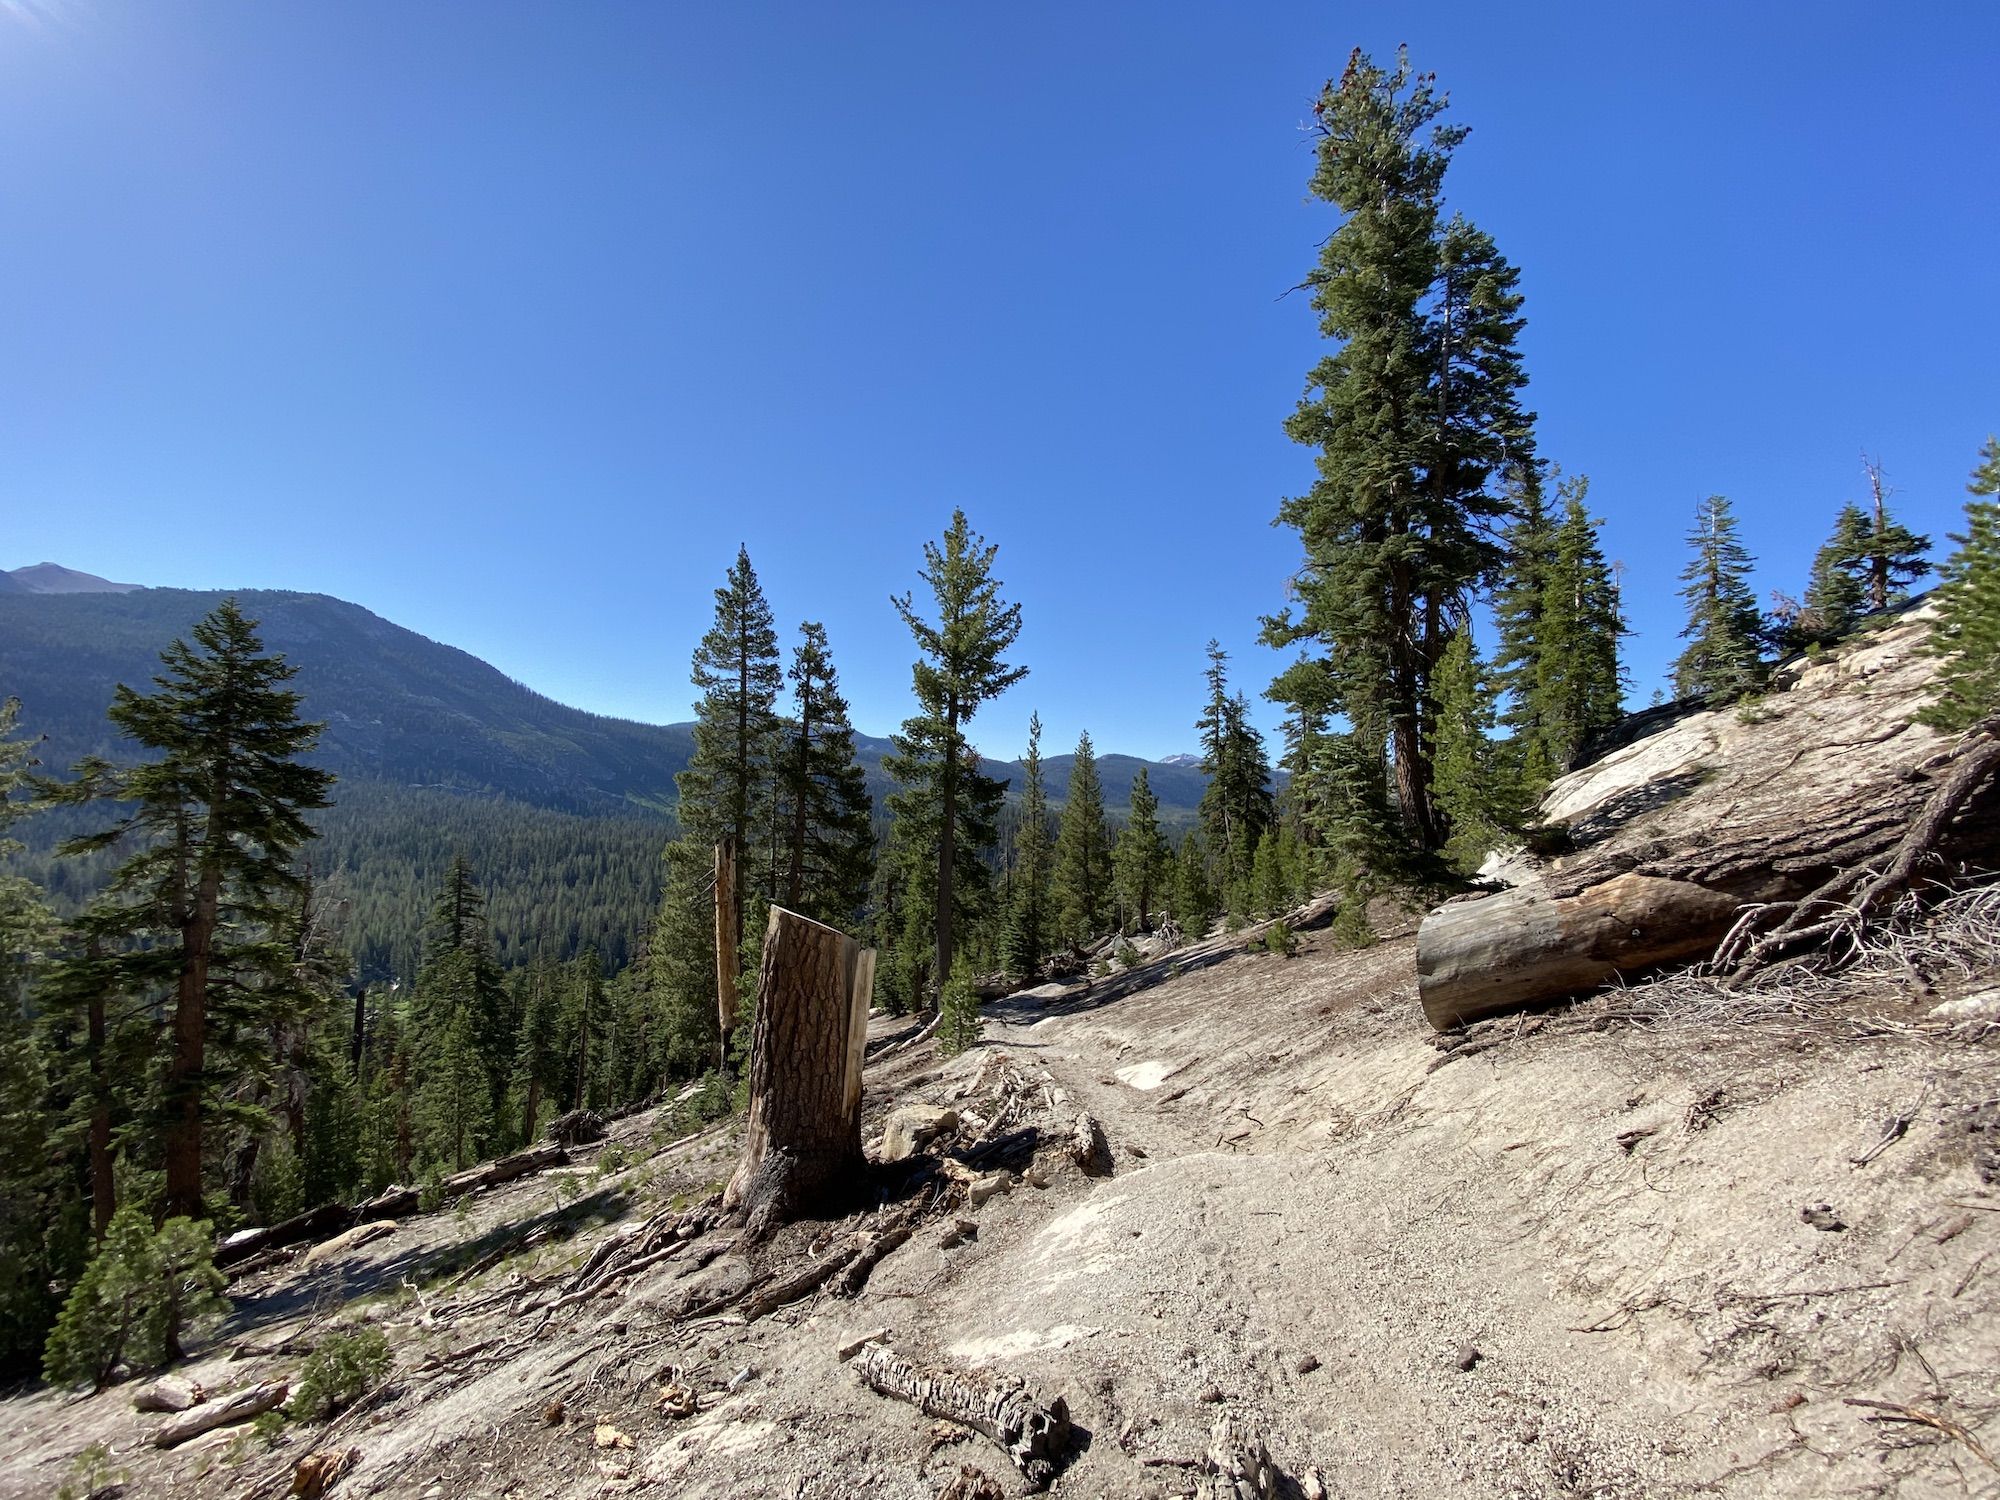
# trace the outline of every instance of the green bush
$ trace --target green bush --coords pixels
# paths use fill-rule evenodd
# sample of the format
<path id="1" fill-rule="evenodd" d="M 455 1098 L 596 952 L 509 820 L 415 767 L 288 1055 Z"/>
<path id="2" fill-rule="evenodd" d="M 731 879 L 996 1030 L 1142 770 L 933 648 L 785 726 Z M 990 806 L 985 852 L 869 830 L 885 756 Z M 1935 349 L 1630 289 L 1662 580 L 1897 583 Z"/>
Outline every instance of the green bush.
<path id="1" fill-rule="evenodd" d="M 366 1327 L 354 1332 L 335 1335 L 315 1348 L 303 1363 L 287 1412 L 294 1419 L 310 1423 L 332 1418 L 381 1382 L 390 1369 L 391 1357 L 386 1338 L 378 1328 Z"/>
<path id="2" fill-rule="evenodd" d="M 1348 949 L 1360 949 L 1373 946 L 1377 939 L 1367 912 L 1367 896 L 1364 890 L 1349 886 L 1343 893 L 1332 924 L 1332 934 L 1338 946 Z"/>
<path id="3" fill-rule="evenodd" d="M 940 1055 L 948 1057 L 957 1056 L 980 1041 L 982 1025 L 980 1007 L 969 962 L 962 957 L 954 966 L 950 979 L 939 994 L 940 1019 L 936 1033 Z"/>
<path id="4" fill-rule="evenodd" d="M 155 1231 L 143 1207 L 129 1203 L 113 1216 L 103 1243 L 67 1299 L 44 1350 L 44 1374 L 53 1384 L 70 1385 L 88 1382 L 97 1390 L 109 1382 L 121 1361 L 133 1367 L 157 1368 L 182 1357 L 181 1338 L 190 1328 L 227 1310 L 221 1294 L 227 1280 L 212 1264 L 213 1233 L 208 1222 L 170 1217 Z"/>
<path id="5" fill-rule="evenodd" d="M 1128 941 L 1120 944 L 1115 953 L 1116 961 L 1125 969 L 1129 970 L 1138 966 L 1143 960 L 1139 950 Z"/>
<path id="6" fill-rule="evenodd" d="M 1298 939 L 1288 924 L 1280 920 L 1272 923 L 1265 933 L 1264 946 L 1273 955 L 1288 958 L 1295 956 L 1298 950 Z"/>

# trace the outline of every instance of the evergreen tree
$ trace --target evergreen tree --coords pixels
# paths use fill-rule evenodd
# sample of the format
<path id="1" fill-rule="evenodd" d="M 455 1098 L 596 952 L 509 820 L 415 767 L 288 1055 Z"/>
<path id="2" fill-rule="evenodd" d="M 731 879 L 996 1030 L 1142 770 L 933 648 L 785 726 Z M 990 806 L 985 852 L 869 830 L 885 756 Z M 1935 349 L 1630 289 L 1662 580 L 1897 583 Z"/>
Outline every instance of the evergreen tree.
<path id="1" fill-rule="evenodd" d="M 1253 861 L 1251 883 L 1253 910 L 1255 915 L 1262 917 L 1276 917 L 1289 909 L 1292 883 L 1286 866 L 1280 830 L 1275 826 L 1266 829 L 1259 841 Z"/>
<path id="2" fill-rule="evenodd" d="M 1388 746 L 1397 778 L 1397 805 L 1409 840 L 1420 849 L 1436 849 L 1444 837 L 1431 792 L 1431 678 L 1471 593 L 1502 561 L 1493 531 L 1511 508 L 1493 482 L 1533 458 L 1531 419 L 1517 399 L 1525 378 L 1515 346 L 1522 324 L 1516 273 L 1484 233 L 1460 218 L 1442 219 L 1442 182 L 1464 128 L 1435 124 L 1446 105 L 1429 75 L 1414 75 L 1405 54 L 1387 74 L 1357 49 L 1338 83 L 1329 82 L 1314 109 L 1320 141 L 1311 192 L 1344 214 L 1309 281 L 1323 333 L 1339 347 L 1317 364 L 1286 431 L 1316 453 L 1317 480 L 1306 495 L 1284 502 L 1279 519 L 1299 530 L 1307 556 L 1295 583 L 1302 614 L 1288 610 L 1266 623 L 1271 642 L 1318 641 L 1331 675 L 1336 704 L 1368 743 Z"/>
<path id="3" fill-rule="evenodd" d="M 1172 870 L 1173 855 L 1158 825 L 1158 797 L 1152 792 L 1147 767 L 1140 765 L 1131 788 L 1128 819 L 1117 840 L 1113 860 L 1117 886 L 1127 925 L 1145 933 L 1152 930 L 1154 912 L 1158 909 Z"/>
<path id="4" fill-rule="evenodd" d="M 1966 503 L 1966 531 L 1950 535 L 1957 548 L 1942 570 L 1943 582 L 1937 591 L 1938 613 L 1932 627 L 1931 649 L 1944 658 L 1938 677 L 1938 699 L 1920 715 L 1923 721 L 1945 731 L 1963 731 L 2000 712 L 2000 440 L 1989 436 L 1968 487 L 1973 499 Z"/>
<path id="5" fill-rule="evenodd" d="M 1545 575 L 1534 675 L 1527 689 L 1533 704 L 1532 718 L 1543 748 L 1528 764 L 1544 766 L 1549 776 L 1568 769 L 1587 742 L 1622 719 L 1624 680 L 1619 658 L 1619 641 L 1626 633 L 1616 583 L 1598 544 L 1597 526 L 1584 509 L 1589 480 L 1581 477 L 1563 484 L 1564 513 Z M 1543 781 L 1530 781 L 1528 791 L 1538 791 Z"/>
<path id="6" fill-rule="evenodd" d="M 1216 914 L 1216 900 L 1206 875 L 1207 857 L 1198 834 L 1190 830 L 1184 837 L 1175 865 L 1171 905 L 1172 915 L 1189 941 L 1197 940 L 1205 935 Z"/>
<path id="7" fill-rule="evenodd" d="M 1023 764 L 1023 798 L 1010 875 L 1010 898 L 1008 940 L 1003 957 L 1009 972 L 1031 982 L 1048 952 L 1052 932 L 1051 891 L 1052 842 L 1040 751 L 1041 723 L 1038 713 L 1031 713 L 1028 744 Z"/>
<path id="8" fill-rule="evenodd" d="M 55 927 L 37 889 L 24 877 L 0 873 L 0 1381 L 33 1368 L 55 1308 L 50 1288 L 57 1271 L 56 1228 L 65 1186 L 57 1166 L 54 1136 L 59 1123 L 48 1106 L 50 1083 L 45 1062 L 29 1024 L 30 975 L 53 937 Z M 25 789 L 32 760 L 32 743 L 15 735 L 19 703 L 11 699 L 0 705 L 0 860 L 19 854 L 21 846 L 5 833 L 23 808 L 16 795 Z"/>
<path id="9" fill-rule="evenodd" d="M 756 858 L 755 836 L 769 825 L 777 731 L 776 703 L 784 677 L 772 615 L 745 548 L 741 548 L 723 587 L 715 591 L 715 619 L 693 654 L 692 681 L 699 693 L 690 764 L 677 776 L 679 823 L 685 837 L 706 846 L 727 838 L 734 840 L 739 873 L 735 915 L 739 955 L 747 949 L 746 900 L 748 876 L 769 864 Z"/>
<path id="10" fill-rule="evenodd" d="M 794 688 L 792 715 L 783 726 L 784 747 L 778 766 L 778 795 L 786 854 L 781 904 L 813 919 L 844 928 L 852 926 L 867 898 L 872 848 L 871 805 L 863 772 L 855 757 L 853 731 L 821 624 L 804 623 L 790 673 Z"/>
<path id="11" fill-rule="evenodd" d="M 689 1078 L 720 1061 L 720 1020 L 716 1004 L 711 850 L 685 837 L 669 844 L 664 856 L 666 872 L 662 893 L 645 955 L 646 983 L 661 1039 L 659 1051 L 667 1076 Z"/>
<path id="12" fill-rule="evenodd" d="M 183 1357 L 182 1338 L 193 1327 L 220 1314 L 228 1306 L 220 1294 L 228 1282 L 212 1263 L 213 1232 L 209 1223 L 171 1216 L 155 1230 L 143 1206 L 135 1203 L 119 1209 L 102 1245 L 68 1299 L 48 1342 L 44 1364 L 46 1378 L 58 1385 L 89 1383 L 98 1390 L 109 1382 L 121 1361 L 143 1368 L 167 1365 Z"/>
<path id="13" fill-rule="evenodd" d="M 1833 533 L 1815 554 L 1803 600 L 1796 608 L 1779 608 L 1779 641 L 1786 650 L 1829 644 L 1846 635 L 1867 607 L 1867 588 L 1856 570 L 1868 545 L 1869 519 L 1861 508 L 1849 503 L 1838 512 Z"/>
<path id="14" fill-rule="evenodd" d="M 164 670 L 150 696 L 119 684 L 109 714 L 117 728 L 158 758 L 123 773 L 89 762 L 58 800 L 114 796 L 126 810 L 112 828 L 65 844 L 65 853 L 86 854 L 132 839 L 141 846 L 120 865 L 78 922 L 84 936 L 104 946 L 104 975 L 124 997 L 165 1000 L 169 1019 L 161 1105 L 166 1209 L 169 1216 L 199 1217 L 202 1205 L 204 1128 L 226 1056 L 260 1044 L 273 1017 L 308 999 L 290 979 L 291 952 L 281 935 L 289 904 L 301 887 L 292 859 L 313 834 L 304 814 L 327 805 L 332 776 L 299 761 L 316 743 L 321 726 L 299 720 L 299 694 L 284 687 L 296 669 L 264 652 L 254 626 L 229 598 L 194 627 L 192 645 L 177 640 L 162 655 Z"/>
<path id="15" fill-rule="evenodd" d="M 922 578 L 932 594 L 934 620 L 917 611 L 910 593 L 891 600 L 922 653 L 912 672 L 918 712 L 905 721 L 884 766 L 900 786 L 888 801 L 898 826 L 902 859 L 929 865 L 929 881 L 910 880 L 906 896 L 918 921 L 928 914 L 933 939 L 931 973 L 940 983 L 951 973 L 960 927 L 979 911 L 984 872 L 977 855 L 996 838 L 994 824 L 1005 785 L 983 775 L 964 731 L 980 706 L 1022 679 L 1028 670 L 1003 661 L 1021 630 L 1020 606 L 1003 602 L 991 568 L 998 549 L 971 531 L 963 510 L 956 510 L 941 543 L 926 543 Z"/>
<path id="16" fill-rule="evenodd" d="M 1506 535 L 1505 557 L 1493 597 L 1493 613 L 1499 642 L 1493 666 L 1495 683 L 1507 700 L 1503 721 L 1510 731 L 1521 778 L 1529 786 L 1543 786 L 1556 774 L 1543 728 L 1537 686 L 1542 676 L 1544 653 L 1543 611 L 1556 558 L 1558 523 L 1546 506 L 1542 466 L 1533 462 L 1513 465 L 1509 475 L 1508 494 L 1512 515 Z"/>
<path id="17" fill-rule="evenodd" d="M 1220 881 L 1226 891 L 1248 879 L 1256 844 L 1273 813 L 1267 757 L 1261 737 L 1248 723 L 1248 707 L 1241 694 L 1231 695 L 1228 689 L 1227 654 L 1213 638 L 1206 647 L 1209 663 L 1205 676 L 1209 693 L 1196 727 L 1202 750 L 1202 771 L 1207 780 L 1199 811 L 1207 847 L 1218 868 Z"/>
<path id="18" fill-rule="evenodd" d="M 1760 644 L 1761 620 L 1746 577 L 1753 563 L 1737 536 L 1734 514 L 1726 497 L 1710 496 L 1698 506 L 1696 528 L 1688 538 L 1696 553 L 1681 576 L 1684 583 L 1681 595 L 1688 605 L 1688 625 L 1681 633 L 1690 643 L 1673 665 L 1674 685 L 1677 696 L 1705 695 L 1719 698 L 1733 696 L 1760 686 L 1766 671 Z"/>
<path id="19" fill-rule="evenodd" d="M 1060 936 L 1073 945 L 1085 944 L 1105 929 L 1110 888 L 1110 843 L 1093 746 L 1086 730 L 1078 740 L 1056 842 L 1054 879 Z"/>
<path id="20" fill-rule="evenodd" d="M 542 1121 L 545 1102 L 559 1085 L 562 1063 L 558 1051 L 558 1008 L 555 979 L 549 965 L 537 963 L 517 972 L 515 977 L 521 996 L 516 1068 L 522 1094 L 520 1134 L 524 1144 L 533 1144 Z"/>
<path id="21" fill-rule="evenodd" d="M 1436 707 L 1435 797 L 1449 832 L 1443 851 L 1462 872 L 1476 869 L 1515 814 L 1490 733 L 1496 721 L 1495 693 L 1476 651 L 1469 623 L 1455 631 L 1436 672 Z"/>
<path id="22" fill-rule="evenodd" d="M 1853 559 L 1853 568 L 1864 590 L 1867 609 L 1879 612 L 1906 597 L 1907 586 L 1932 571 L 1925 558 L 1931 538 L 1913 533 L 1892 518 L 1886 506 L 1887 492 L 1880 462 L 1864 458 L 1864 467 L 1870 483 L 1872 512 Z"/>
<path id="23" fill-rule="evenodd" d="M 415 1055 L 426 1096 L 419 1108 L 430 1120 L 449 1119 L 449 1150 L 437 1149 L 438 1125 L 427 1126 L 434 1156 L 463 1166 L 495 1141 L 513 1071 L 516 1047 L 503 978 L 488 944 L 484 898 L 467 859 L 454 856 L 433 905 L 413 1003 Z M 487 1092 L 484 1104 L 476 1108 L 460 1099 L 460 1089 L 475 1069 Z"/>

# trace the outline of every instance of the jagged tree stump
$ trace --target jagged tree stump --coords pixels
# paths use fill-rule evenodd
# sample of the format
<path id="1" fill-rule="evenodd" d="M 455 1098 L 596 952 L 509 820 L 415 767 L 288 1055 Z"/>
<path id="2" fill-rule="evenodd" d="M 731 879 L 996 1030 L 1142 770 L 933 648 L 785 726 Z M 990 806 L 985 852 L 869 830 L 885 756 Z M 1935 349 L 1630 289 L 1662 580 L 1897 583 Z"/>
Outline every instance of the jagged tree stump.
<path id="1" fill-rule="evenodd" d="M 876 954 L 837 930 L 775 906 L 771 911 L 760 967 L 749 1078 L 750 1093 L 744 1149 L 724 1196 L 724 1207 L 737 1215 L 753 1241 L 798 1215 L 837 1207 L 856 1185 L 865 1166 L 860 1133 L 861 1070 Z"/>

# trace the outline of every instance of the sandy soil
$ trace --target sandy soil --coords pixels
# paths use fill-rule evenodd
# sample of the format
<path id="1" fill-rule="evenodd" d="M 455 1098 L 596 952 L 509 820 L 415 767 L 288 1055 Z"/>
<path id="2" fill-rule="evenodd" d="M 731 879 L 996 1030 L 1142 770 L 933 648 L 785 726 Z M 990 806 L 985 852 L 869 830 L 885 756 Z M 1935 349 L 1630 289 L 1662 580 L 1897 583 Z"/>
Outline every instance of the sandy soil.
<path id="1" fill-rule="evenodd" d="M 1842 1030 L 1592 1028 L 1590 1012 L 1493 1024 L 1486 1051 L 1445 1059 L 1418 1020 L 1408 936 L 1345 953 L 1316 931 L 1290 961 L 1219 941 L 1079 991 L 1048 988 L 993 1005 L 984 1044 L 947 1063 L 927 1043 L 870 1068 L 868 1117 L 914 1099 L 974 1109 L 996 1053 L 1042 1068 L 1104 1124 L 1116 1170 L 1021 1184 L 975 1211 L 977 1238 L 945 1250 L 933 1225 L 883 1261 L 858 1299 L 806 1301 L 758 1321 L 673 1319 L 692 1284 L 723 1292 L 750 1272 L 738 1257 L 664 1266 L 550 1321 L 545 1337 L 502 1359 L 517 1294 L 680 1195 L 697 1196 L 725 1173 L 734 1143 L 725 1129 L 651 1156 L 658 1121 L 641 1115 L 618 1126 L 634 1166 L 509 1185 L 467 1207 L 413 1220 L 331 1268 L 281 1268 L 239 1285 L 237 1317 L 191 1375 L 218 1390 L 287 1372 L 338 1321 L 370 1317 L 392 1334 L 402 1397 L 334 1435 L 362 1456 L 335 1494 L 931 1497 L 966 1462 L 1021 1493 L 999 1449 L 865 1390 L 836 1357 L 840 1342 L 876 1327 L 913 1358 L 1016 1375 L 1073 1410 L 1081 1449 L 1055 1485 L 1059 1495 L 1186 1495 L 1218 1410 L 1262 1432 L 1294 1492 L 1317 1477 L 1334 1496 L 2000 1495 L 1988 1425 L 2000 1384 L 2000 1197 L 1975 1167 L 2000 1090 L 1993 1048 L 1920 1026 L 1865 1040 Z M 157 1455 L 123 1389 L 84 1401 L 36 1393 L 4 1404 L 0 1497 L 51 1494 L 84 1444 L 108 1441 L 134 1495 L 279 1494 L 318 1434 Z M 678 1378 L 704 1394 L 704 1410 L 678 1420 L 655 1409 L 659 1385 Z M 1879 997 L 1883 1014 L 1906 1021 L 1930 1004 L 1899 989 Z M 500 1263 L 453 1286 L 460 1268 L 517 1245 Z M 1843 1229 L 1814 1229 L 1800 1214 L 1827 1204 Z M 1889 1116 L 1908 1129 L 1865 1166 Z M 601 1420 L 632 1447 L 596 1445 Z"/>

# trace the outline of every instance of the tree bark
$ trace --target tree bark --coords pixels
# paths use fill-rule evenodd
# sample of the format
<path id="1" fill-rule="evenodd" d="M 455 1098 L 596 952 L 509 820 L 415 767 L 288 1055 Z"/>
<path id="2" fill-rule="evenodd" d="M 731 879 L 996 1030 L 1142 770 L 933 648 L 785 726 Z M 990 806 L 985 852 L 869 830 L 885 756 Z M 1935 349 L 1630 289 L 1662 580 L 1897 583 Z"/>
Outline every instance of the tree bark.
<path id="1" fill-rule="evenodd" d="M 1418 991 L 1426 1018 L 1440 1031 L 1542 999 L 1581 992 L 1651 966 L 1708 954 L 1728 930 L 1739 907 L 1735 898 L 1686 882 L 1627 873 L 1569 898 L 1553 897 L 1545 886 L 1530 885 L 1476 900 L 1450 903 L 1429 915 L 1419 929 L 1417 953 Z"/>
<path id="2" fill-rule="evenodd" d="M 953 1421 L 979 1432 L 1001 1447 L 1034 1490 L 1047 1488 L 1070 1445 L 1071 1423 L 1066 1403 L 1060 1396 L 1044 1407 L 1029 1396 L 1019 1378 L 992 1380 L 948 1370 L 927 1370 L 914 1365 L 884 1343 L 870 1343 L 861 1350 L 854 1366 L 863 1382 L 879 1393 L 909 1402 L 927 1415 Z"/>
<path id="3" fill-rule="evenodd" d="M 164 1134 L 165 1214 L 200 1219 L 203 1209 L 202 1164 L 202 1094 L 206 1033 L 205 1014 L 209 972 L 220 900 L 220 874 L 211 866 L 201 871 L 194 907 L 182 927 L 182 962 L 172 1026 L 173 1050 L 166 1076 L 169 1116 Z"/>
<path id="4" fill-rule="evenodd" d="M 941 776 L 939 855 L 935 918 L 935 971 L 933 975 L 933 991 L 940 995 L 950 976 L 954 955 L 955 852 L 956 780 L 958 769 L 958 706 L 954 700 L 947 708 Z"/>
<path id="5" fill-rule="evenodd" d="M 718 1068 L 726 1071 L 730 1038 L 736 1023 L 739 967 L 737 900 L 738 896 L 737 841 L 726 836 L 715 845 L 714 874 L 716 989 L 719 1036 Z"/>
<path id="6" fill-rule="evenodd" d="M 745 1223 L 752 1240 L 799 1214 L 816 1212 L 839 1204 L 859 1183 L 865 1166 L 860 1135 L 861 1068 L 876 955 L 835 929 L 774 906 L 763 948 L 749 1079 L 750 1097 L 744 1146 L 723 1203 Z"/>
<path id="7" fill-rule="evenodd" d="M 106 1003 L 101 989 L 94 989 L 88 1004 L 87 1018 L 91 1088 L 91 1108 L 88 1131 L 88 1152 L 91 1183 L 93 1240 L 101 1244 L 117 1207 L 112 1155 L 111 1096 L 104 1052 L 107 1042 Z"/>
<path id="8" fill-rule="evenodd" d="M 172 1418 L 155 1432 L 152 1440 L 155 1448 L 170 1448 L 214 1429 L 244 1422 L 276 1408 L 286 1400 L 289 1392 L 286 1381 L 277 1380 L 263 1383 L 223 1398 L 197 1406 Z"/>

